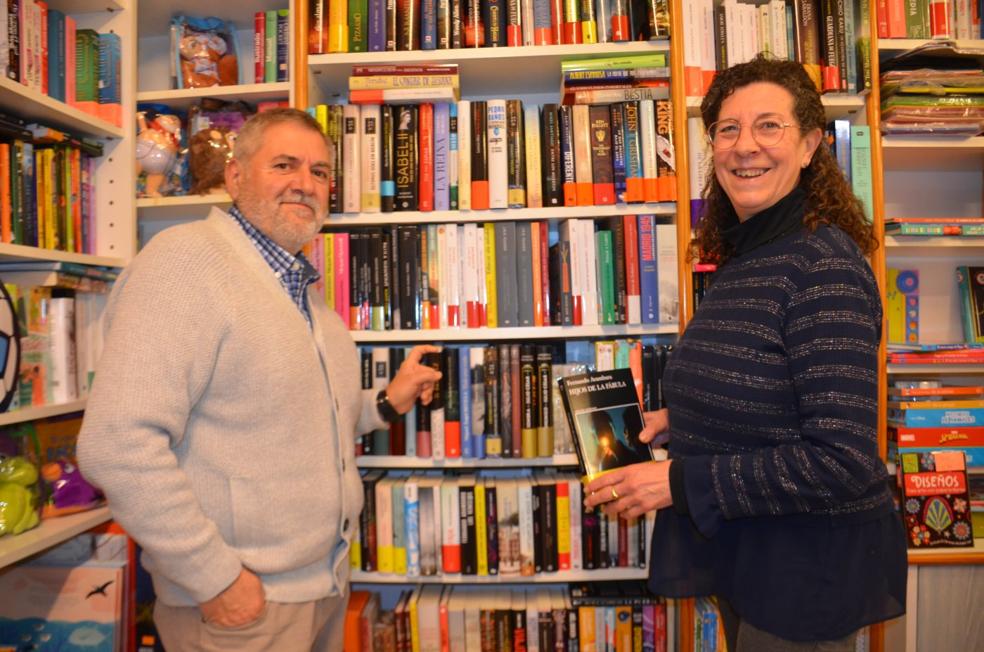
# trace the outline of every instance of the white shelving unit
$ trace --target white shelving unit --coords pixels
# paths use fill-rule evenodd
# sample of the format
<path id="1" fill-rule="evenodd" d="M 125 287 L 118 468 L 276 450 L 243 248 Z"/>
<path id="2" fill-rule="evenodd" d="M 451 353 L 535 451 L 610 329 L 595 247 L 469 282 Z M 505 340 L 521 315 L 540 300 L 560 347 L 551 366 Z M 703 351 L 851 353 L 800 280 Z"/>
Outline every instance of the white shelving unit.
<path id="1" fill-rule="evenodd" d="M 112 518 L 106 506 L 81 513 L 43 520 L 38 527 L 15 536 L 5 536 L 0 539 L 0 570 L 57 545 L 75 536 L 107 522 Z"/>
<path id="2" fill-rule="evenodd" d="M 599 206 L 559 207 L 457 211 L 407 212 L 360 214 L 332 214 L 326 224 L 326 228 L 376 226 L 393 224 L 476 223 L 503 221 L 550 220 L 584 217 L 599 218 L 618 215 L 633 214 L 652 214 L 666 219 L 662 221 L 671 221 L 676 211 L 674 203 L 640 203 Z"/>
<path id="3" fill-rule="evenodd" d="M 864 96 L 836 93 L 830 93 L 820 96 L 826 110 L 826 114 L 829 120 L 852 117 L 856 114 L 862 114 L 865 109 L 865 101 Z M 695 117 L 700 117 L 700 107 L 703 97 L 695 96 L 690 96 L 686 98 L 688 116 Z"/>
<path id="4" fill-rule="evenodd" d="M 81 399 L 67 403 L 23 408 L 4 413 L 0 413 L 0 426 L 4 426 L 13 424 L 83 411 L 86 403 L 85 399 Z"/>
<path id="5" fill-rule="evenodd" d="M 422 458 L 403 456 L 364 455 L 357 458 L 358 468 L 410 469 L 442 469 L 465 470 L 513 468 L 538 468 L 575 467 L 579 464 L 575 454 L 564 454 L 551 457 L 525 458 L 493 458 L 471 459 L 460 458 L 437 460 L 429 458 Z"/>
<path id="6" fill-rule="evenodd" d="M 411 577 L 353 570 L 350 581 L 377 584 L 529 584 L 543 584 L 600 581 L 621 581 L 646 580 L 647 570 L 643 568 L 618 567 L 593 570 L 563 571 L 526 576 L 512 575 L 503 577 L 498 575 L 490 576 L 447 574 Z"/>
<path id="7" fill-rule="evenodd" d="M 679 324 L 675 323 L 632 325 L 524 327 L 508 328 L 455 328 L 378 331 L 351 331 L 352 338 L 358 343 L 445 342 L 477 341 L 478 342 L 512 340 L 577 339 L 605 337 L 633 337 L 662 334 L 671 335 L 679 332 Z"/>
<path id="8" fill-rule="evenodd" d="M 293 106 L 293 82 L 255 83 L 253 48 L 255 12 L 287 8 L 292 13 L 289 45 L 289 71 L 294 72 L 294 20 L 295 2 L 291 0 L 251 0 L 205 7 L 192 0 L 174 0 L 165 2 L 141 2 L 138 11 L 139 68 L 136 102 L 164 105 L 171 110 L 185 114 L 192 105 L 205 97 L 228 101 L 243 101 L 253 105 L 267 101 L 287 101 Z M 200 88 L 172 88 L 170 44 L 170 24 L 172 18 L 179 15 L 196 16 L 214 16 L 233 24 L 239 61 L 239 85 Z M 227 207 L 231 202 L 230 198 L 224 194 L 201 196 L 197 195 L 136 199 L 136 207 L 140 230 L 140 242 L 145 242 L 157 232 L 173 224 L 206 217 L 212 206 Z"/>

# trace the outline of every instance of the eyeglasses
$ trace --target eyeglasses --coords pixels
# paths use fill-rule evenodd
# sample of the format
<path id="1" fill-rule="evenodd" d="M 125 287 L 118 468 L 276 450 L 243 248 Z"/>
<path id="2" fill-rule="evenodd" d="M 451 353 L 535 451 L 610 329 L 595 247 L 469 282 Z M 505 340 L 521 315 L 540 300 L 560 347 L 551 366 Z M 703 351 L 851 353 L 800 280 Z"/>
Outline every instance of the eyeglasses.
<path id="1" fill-rule="evenodd" d="M 777 145 L 782 139 L 786 129 L 790 127 L 799 128 L 799 126 L 784 122 L 777 116 L 762 116 L 755 120 L 751 126 L 752 137 L 761 147 L 771 147 Z M 707 137 L 713 148 L 717 150 L 728 150 L 734 147 L 740 137 L 742 126 L 740 122 L 734 119 L 724 119 L 711 124 L 707 131 Z"/>

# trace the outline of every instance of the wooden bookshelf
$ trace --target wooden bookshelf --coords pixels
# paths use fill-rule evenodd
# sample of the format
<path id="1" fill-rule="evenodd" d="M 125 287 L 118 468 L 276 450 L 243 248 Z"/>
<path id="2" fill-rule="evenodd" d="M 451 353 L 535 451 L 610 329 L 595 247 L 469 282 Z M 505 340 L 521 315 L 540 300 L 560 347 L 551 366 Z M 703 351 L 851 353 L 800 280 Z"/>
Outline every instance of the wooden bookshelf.
<path id="1" fill-rule="evenodd" d="M 0 537 L 0 568 L 4 568 L 57 545 L 77 535 L 109 521 L 112 517 L 107 506 L 92 510 L 70 515 L 43 520 L 38 527 L 18 535 Z"/>

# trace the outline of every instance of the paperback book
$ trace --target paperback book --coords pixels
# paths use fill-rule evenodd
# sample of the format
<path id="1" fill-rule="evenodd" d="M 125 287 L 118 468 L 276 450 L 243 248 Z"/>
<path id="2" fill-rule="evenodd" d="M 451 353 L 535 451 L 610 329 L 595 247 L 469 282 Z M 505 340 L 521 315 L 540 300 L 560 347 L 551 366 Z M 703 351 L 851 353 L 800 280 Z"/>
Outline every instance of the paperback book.
<path id="1" fill-rule="evenodd" d="M 644 423 L 631 371 L 625 368 L 568 376 L 560 380 L 561 395 L 581 468 L 585 477 L 589 480 L 613 469 L 654 459 L 650 447 L 638 439 Z"/>
<path id="2" fill-rule="evenodd" d="M 905 523 L 909 548 L 942 547 L 972 547 L 973 543 L 966 465 L 964 452 L 959 450 L 901 453 L 900 464 Z"/>

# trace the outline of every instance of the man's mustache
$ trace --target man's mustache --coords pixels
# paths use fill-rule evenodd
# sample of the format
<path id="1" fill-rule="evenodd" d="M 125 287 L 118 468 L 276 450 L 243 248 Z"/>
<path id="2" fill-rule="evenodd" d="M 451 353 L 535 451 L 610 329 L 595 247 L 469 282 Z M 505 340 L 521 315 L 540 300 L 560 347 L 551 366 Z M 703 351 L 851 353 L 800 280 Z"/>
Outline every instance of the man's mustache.
<path id="1" fill-rule="evenodd" d="M 297 191 L 290 191 L 281 195 L 280 203 L 300 203 L 310 208 L 314 213 L 318 213 L 319 209 L 318 203 L 314 197 Z"/>

